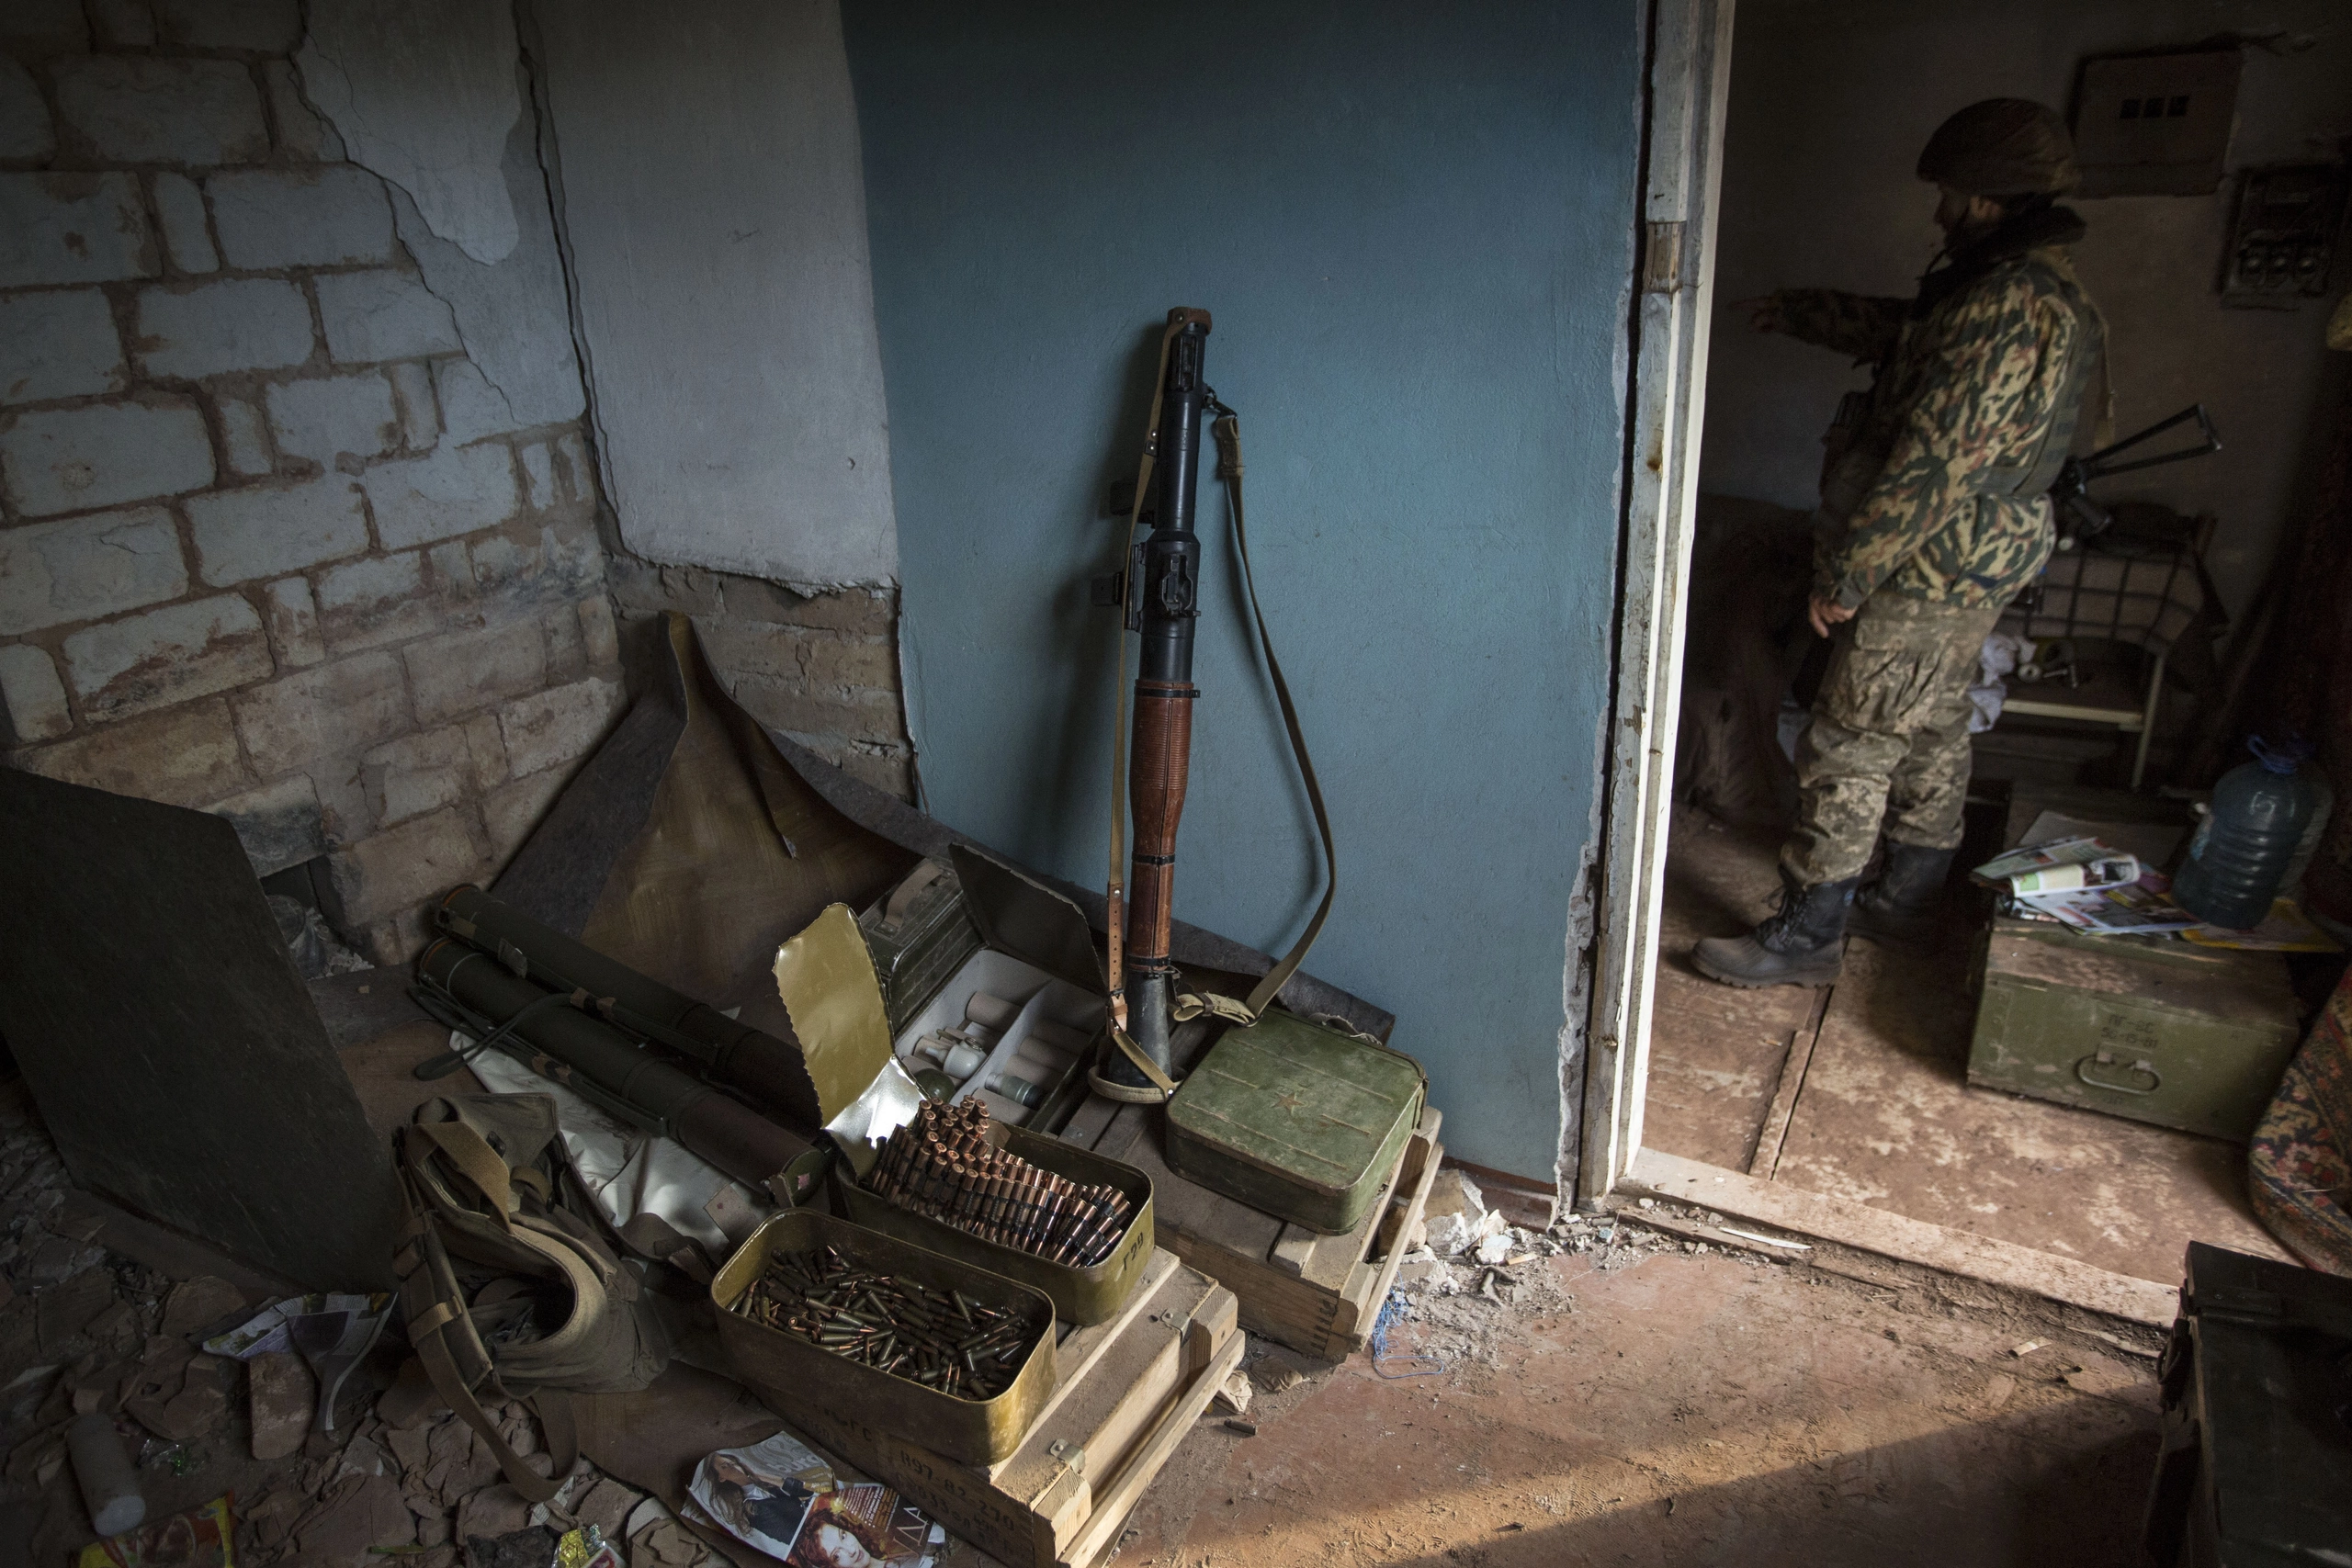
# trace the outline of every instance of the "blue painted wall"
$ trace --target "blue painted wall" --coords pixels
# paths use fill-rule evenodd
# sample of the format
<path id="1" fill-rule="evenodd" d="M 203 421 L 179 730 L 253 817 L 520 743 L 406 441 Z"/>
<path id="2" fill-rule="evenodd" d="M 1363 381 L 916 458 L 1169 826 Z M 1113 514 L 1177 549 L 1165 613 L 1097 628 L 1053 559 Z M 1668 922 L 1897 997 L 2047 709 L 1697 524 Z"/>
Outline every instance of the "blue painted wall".
<path id="1" fill-rule="evenodd" d="M 1636 212 L 1638 11 L 1634 3 L 1203 3 L 1174 8 L 845 0 L 845 30 L 859 111 L 902 564 L 904 675 L 928 807 L 943 818 L 1043 867 L 1100 886 L 1103 872 L 1114 613 L 1089 606 L 1088 578 L 1115 565 L 1124 525 L 1099 516 L 1105 482 L 1132 470 L 1164 310 L 1176 303 L 1210 309 L 1209 381 L 1243 418 L 1257 576 L 1337 823 L 1341 897 L 1310 966 L 1398 1014 L 1396 1042 L 1429 1065 L 1452 1152 L 1474 1163 L 1550 1179 L 1560 1149 L 1566 943 L 1600 789 L 1623 436 L 1623 358 Z M 1195 671 L 1202 692 L 1177 886 L 1179 917 L 1280 952 L 1313 908 L 1312 827 L 1244 626 L 1223 502 L 1204 484 L 1202 524 L 1213 566 Z"/>

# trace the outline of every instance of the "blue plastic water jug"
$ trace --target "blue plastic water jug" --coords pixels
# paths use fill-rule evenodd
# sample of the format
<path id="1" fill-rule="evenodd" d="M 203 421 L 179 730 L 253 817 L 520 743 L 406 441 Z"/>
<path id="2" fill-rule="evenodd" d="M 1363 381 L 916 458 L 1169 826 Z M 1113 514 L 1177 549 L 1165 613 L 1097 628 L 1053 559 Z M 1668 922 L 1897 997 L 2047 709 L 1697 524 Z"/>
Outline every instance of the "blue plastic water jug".
<path id="1" fill-rule="evenodd" d="M 2238 930 L 2252 929 L 2267 916 L 2286 871 L 2316 806 L 2317 789 L 2296 771 L 2311 753 L 2298 742 L 2273 748 L 2257 736 L 2247 742 L 2256 760 L 2230 770 L 2216 784 L 2208 814 L 2196 831 L 2171 888 L 2174 901 L 2210 924 Z"/>

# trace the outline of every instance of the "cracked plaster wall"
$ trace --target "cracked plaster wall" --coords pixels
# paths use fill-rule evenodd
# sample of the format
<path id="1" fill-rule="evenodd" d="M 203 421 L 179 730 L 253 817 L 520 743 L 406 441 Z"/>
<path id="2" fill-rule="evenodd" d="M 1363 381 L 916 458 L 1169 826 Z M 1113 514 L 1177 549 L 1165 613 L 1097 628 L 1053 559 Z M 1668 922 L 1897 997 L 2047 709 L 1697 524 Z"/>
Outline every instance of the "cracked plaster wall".
<path id="1" fill-rule="evenodd" d="M 338 129 L 352 159 L 408 192 L 430 231 L 485 266 L 502 262 L 518 243 L 518 221 L 500 163 L 511 130 L 522 115 L 522 97 L 515 82 L 517 52 L 512 6 L 503 0 L 311 0 L 306 39 L 295 57 L 311 101 Z"/>
<path id="2" fill-rule="evenodd" d="M 9 766 L 222 814 L 236 826 L 258 873 L 318 861 L 329 914 L 379 962 L 413 953 L 427 897 L 496 872 L 618 712 L 623 694 L 594 467 L 579 419 L 584 405 L 532 121 L 519 116 L 512 31 L 493 66 L 511 102 L 392 156 L 405 122 L 433 120 L 445 84 L 379 92 L 345 31 L 334 92 L 292 67 L 303 21 L 296 0 L 211 8 L 119 4 L 0 6 L 0 686 Z M 417 183 L 415 196 L 350 160 L 352 151 Z M 316 114 L 320 97 L 345 107 L 346 135 Z M 368 39 L 402 71 L 423 56 Z M 322 23 L 349 8 L 314 0 Z M 485 79 L 479 61 L 449 81 Z"/>
<path id="3" fill-rule="evenodd" d="M 854 773 L 905 795 L 911 785 L 895 664 L 896 595 L 886 588 L 806 596 L 757 578 L 655 565 L 617 553 L 591 445 L 570 299 L 528 70 L 503 11 L 311 0 L 307 44 L 298 0 L 253 0 L 232 10 L 117 4 L 0 6 L 0 750 L 8 765 L 227 816 L 262 874 L 317 861 L 331 916 L 373 957 L 396 961 L 415 950 L 422 903 L 458 881 L 490 879 L 603 734 L 623 703 L 618 624 L 669 608 L 695 615 L 719 675 L 750 708 Z"/>
<path id="4" fill-rule="evenodd" d="M 622 541 L 645 560 L 766 578 L 804 590 L 893 585 L 898 569 L 889 445 L 870 281 L 858 130 L 835 0 L 706 0 L 664 10 L 658 28 L 624 0 L 565 0 L 531 8 L 526 44 L 540 73 L 550 155 L 601 457 Z"/>

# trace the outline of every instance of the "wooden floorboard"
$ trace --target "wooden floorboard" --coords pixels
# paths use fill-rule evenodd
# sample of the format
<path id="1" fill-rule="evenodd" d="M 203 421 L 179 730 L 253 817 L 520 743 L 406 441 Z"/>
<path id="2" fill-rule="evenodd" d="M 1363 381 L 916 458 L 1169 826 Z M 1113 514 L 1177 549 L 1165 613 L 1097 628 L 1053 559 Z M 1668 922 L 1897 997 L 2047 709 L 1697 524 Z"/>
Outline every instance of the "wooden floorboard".
<path id="1" fill-rule="evenodd" d="M 1649 1079 L 1644 1105 L 1643 1143 L 1714 1164 L 1746 1169 L 1767 1120 L 1790 1048 L 1810 1023 L 1815 992 L 1790 987 L 1750 992 L 1724 986 L 1690 971 L 1680 953 L 1661 956 L 1652 1017 Z"/>
<path id="2" fill-rule="evenodd" d="M 1821 1029 L 1835 993 L 1834 986 L 1813 990 L 1814 1000 L 1805 1021 L 1792 1034 L 1782 1061 L 1772 1099 L 1744 1168 L 1748 1174 L 1770 1179 L 1776 1174 Z"/>
<path id="3" fill-rule="evenodd" d="M 2169 1325 L 2177 1312 L 2177 1290 L 2027 1247 L 1904 1217 L 1859 1202 L 1828 1197 L 1646 1148 L 1637 1154 L 1623 1184 L 1629 1190 L 1679 1202 L 1697 1204 L 1724 1213 L 2069 1303 L 2108 1315 L 2156 1326 Z"/>
<path id="4" fill-rule="evenodd" d="M 1809 1037 L 1793 1014 L 1824 999 L 1824 992 L 1789 987 L 1746 991 L 1708 985 L 1688 970 L 1688 940 L 1729 931 L 1762 914 L 1776 879 L 1774 834 L 1714 828 L 1697 813 L 1678 811 L 1671 830 L 1649 1094 L 1640 1139 L 1645 1149 L 1781 1183 L 1822 1197 L 2169 1287 L 2189 1238 L 2267 1257 L 2286 1256 L 2254 1217 L 2246 1198 L 2242 1146 L 2060 1105 L 1968 1087 L 1964 1068 L 1977 1006 L 1968 970 L 1974 932 L 1970 909 L 1956 901 L 1945 928 L 1922 950 L 1897 949 L 1856 936 Z M 1762 1068 L 1770 1035 L 1793 1043 Z M 1736 1044 L 1758 1054 L 1742 1062 L 1730 1054 Z M 1745 1074 L 1730 1088 L 1727 1060 Z"/>
<path id="5" fill-rule="evenodd" d="M 1921 952 L 1856 939 L 1825 1018 L 1773 1178 L 1783 1183 L 2161 1283 L 2175 1280 L 2189 1238 L 2282 1260 L 2287 1255 L 2254 1217 L 2245 1192 L 2242 1145 L 1966 1084 L 1965 1066 L 1975 1011 L 1965 948 L 1958 942 Z"/>

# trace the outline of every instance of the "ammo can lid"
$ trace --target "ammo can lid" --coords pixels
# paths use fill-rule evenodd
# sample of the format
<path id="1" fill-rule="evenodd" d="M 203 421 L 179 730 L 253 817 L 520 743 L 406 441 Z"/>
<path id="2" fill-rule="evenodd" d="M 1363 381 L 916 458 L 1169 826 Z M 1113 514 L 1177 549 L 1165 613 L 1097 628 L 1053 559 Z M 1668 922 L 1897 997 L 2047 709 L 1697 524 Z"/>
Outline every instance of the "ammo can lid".
<path id="1" fill-rule="evenodd" d="M 1007 863 L 965 845 L 954 845 L 949 852 L 967 907 L 985 943 L 1094 995 L 1107 994 L 1108 987 L 1088 921 L 1075 902 Z"/>

